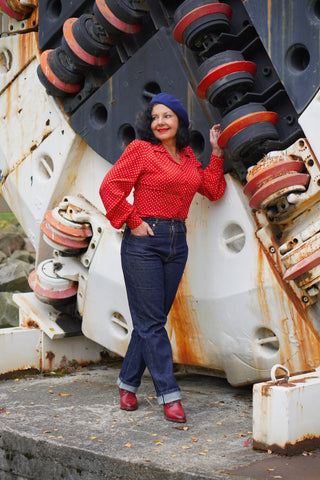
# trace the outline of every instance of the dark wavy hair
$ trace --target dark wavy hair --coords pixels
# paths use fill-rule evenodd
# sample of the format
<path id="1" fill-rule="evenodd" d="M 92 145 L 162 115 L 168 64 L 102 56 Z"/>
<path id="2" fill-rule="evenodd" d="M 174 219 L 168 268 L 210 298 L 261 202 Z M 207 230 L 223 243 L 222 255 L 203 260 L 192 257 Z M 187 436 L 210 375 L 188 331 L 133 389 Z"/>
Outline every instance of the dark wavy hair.
<path id="1" fill-rule="evenodd" d="M 147 141 L 155 145 L 156 144 L 161 143 L 154 135 L 151 128 L 152 118 L 152 113 L 153 107 L 158 103 L 154 102 L 148 106 L 146 110 L 138 115 L 136 122 L 136 127 L 138 138 L 142 140 Z M 179 150 L 189 145 L 190 141 L 190 131 L 187 125 L 178 117 L 179 123 L 177 132 L 176 137 L 176 145 Z"/>

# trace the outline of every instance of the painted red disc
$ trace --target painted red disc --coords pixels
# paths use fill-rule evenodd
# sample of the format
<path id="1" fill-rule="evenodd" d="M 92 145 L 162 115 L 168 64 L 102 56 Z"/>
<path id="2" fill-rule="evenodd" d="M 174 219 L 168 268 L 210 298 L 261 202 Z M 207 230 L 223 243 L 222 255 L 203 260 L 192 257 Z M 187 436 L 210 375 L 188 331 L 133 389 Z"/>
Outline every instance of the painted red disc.
<path id="1" fill-rule="evenodd" d="M 228 125 L 219 136 L 218 143 L 221 148 L 227 148 L 228 140 L 241 130 L 249 126 L 257 123 L 266 122 L 270 122 L 276 124 L 279 118 L 278 114 L 274 112 L 264 111 L 257 112 L 251 113 L 237 119 Z"/>
<path id="2" fill-rule="evenodd" d="M 287 187 L 296 185 L 302 186 L 306 186 L 310 179 L 310 174 L 294 173 L 289 173 L 280 176 L 273 179 L 269 182 L 265 183 L 262 187 L 258 189 L 252 197 L 249 202 L 250 207 L 255 209 L 259 209 L 261 204 L 267 197 L 280 190 Z"/>
<path id="3" fill-rule="evenodd" d="M 6 14 L 12 18 L 19 21 L 25 18 L 26 14 L 24 13 L 19 13 L 13 10 L 8 4 L 6 0 L 0 0 L 0 10 L 1 10 Z"/>
<path id="4" fill-rule="evenodd" d="M 86 224 L 83 225 L 79 224 L 79 228 L 66 225 L 61 221 L 57 220 L 53 215 L 52 210 L 46 212 L 45 218 L 50 225 L 60 232 L 67 235 L 75 237 L 79 237 L 84 238 L 92 236 L 92 231 L 91 227 Z"/>
<path id="5" fill-rule="evenodd" d="M 316 266 L 320 265 L 320 250 L 316 250 L 316 251 L 293 266 L 288 269 L 283 276 L 284 281 L 285 280 L 293 280 L 299 276 L 307 272 Z"/>
<path id="6" fill-rule="evenodd" d="M 257 68 L 255 63 L 248 61 L 237 61 L 223 64 L 209 71 L 199 84 L 197 90 L 197 96 L 200 98 L 206 98 L 206 92 L 209 87 L 216 81 L 230 74 L 239 72 L 244 71 L 251 73 L 253 76 L 256 72 Z"/>
<path id="7" fill-rule="evenodd" d="M 41 229 L 44 234 L 50 239 L 59 245 L 61 245 L 65 247 L 76 249 L 87 248 L 89 243 L 86 239 L 77 240 L 69 238 L 66 236 L 62 234 L 60 235 L 58 231 L 57 231 L 47 222 L 43 222 L 41 225 Z"/>
<path id="8" fill-rule="evenodd" d="M 304 166 L 304 162 L 295 160 L 283 160 L 283 161 L 272 164 L 268 166 L 260 171 L 248 181 L 243 190 L 244 194 L 250 197 L 255 191 L 261 183 L 269 178 L 280 174 L 286 172 L 292 172 L 294 171 L 301 172 Z"/>
<path id="9" fill-rule="evenodd" d="M 76 283 L 72 286 L 66 289 L 62 290 L 45 289 L 38 283 L 37 274 L 36 270 L 33 270 L 30 274 L 28 278 L 28 282 L 31 289 L 37 294 L 43 297 L 53 299 L 64 299 L 69 298 L 77 294 L 78 284 Z"/>
<path id="10" fill-rule="evenodd" d="M 212 3 L 214 4 L 204 5 L 196 8 L 183 17 L 177 24 L 173 32 L 173 36 L 176 41 L 180 43 L 184 43 L 183 38 L 183 34 L 187 27 L 189 27 L 193 22 L 202 17 L 210 14 L 217 13 L 221 13 L 227 16 L 228 19 L 230 20 L 232 14 L 232 10 L 230 6 L 226 4 L 220 3 Z"/>

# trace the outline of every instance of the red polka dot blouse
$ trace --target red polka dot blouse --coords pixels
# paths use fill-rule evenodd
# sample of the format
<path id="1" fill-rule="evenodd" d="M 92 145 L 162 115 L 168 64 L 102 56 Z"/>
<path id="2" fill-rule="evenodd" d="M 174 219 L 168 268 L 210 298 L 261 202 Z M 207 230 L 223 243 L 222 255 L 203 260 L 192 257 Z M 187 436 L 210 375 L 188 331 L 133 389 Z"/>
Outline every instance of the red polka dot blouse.
<path id="1" fill-rule="evenodd" d="M 193 197 L 197 192 L 205 196 L 212 201 L 220 199 L 225 191 L 226 184 L 223 172 L 224 157 L 211 156 L 210 163 L 204 170 L 190 147 L 183 148 L 180 155 L 180 164 L 176 163 L 162 144 L 153 145 L 148 142 L 140 140 L 134 140 L 126 149 L 119 159 L 103 179 L 99 192 L 106 211 L 106 216 L 115 228 L 120 228 L 125 222 L 132 230 L 142 223 L 141 217 L 152 217 L 186 219 Z M 129 203 L 127 199 L 133 188 L 133 204 Z"/>

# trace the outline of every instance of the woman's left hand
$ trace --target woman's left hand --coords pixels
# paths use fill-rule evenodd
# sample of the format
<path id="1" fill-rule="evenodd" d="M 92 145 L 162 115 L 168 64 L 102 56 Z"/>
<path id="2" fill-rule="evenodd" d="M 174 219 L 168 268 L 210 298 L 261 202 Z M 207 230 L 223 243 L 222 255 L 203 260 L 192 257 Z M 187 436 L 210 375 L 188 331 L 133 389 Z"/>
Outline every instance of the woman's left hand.
<path id="1" fill-rule="evenodd" d="M 218 140 L 221 133 L 220 126 L 220 124 L 215 124 L 210 130 L 210 141 L 212 148 L 212 153 L 217 156 L 223 156 L 224 154 L 223 150 L 218 144 Z"/>

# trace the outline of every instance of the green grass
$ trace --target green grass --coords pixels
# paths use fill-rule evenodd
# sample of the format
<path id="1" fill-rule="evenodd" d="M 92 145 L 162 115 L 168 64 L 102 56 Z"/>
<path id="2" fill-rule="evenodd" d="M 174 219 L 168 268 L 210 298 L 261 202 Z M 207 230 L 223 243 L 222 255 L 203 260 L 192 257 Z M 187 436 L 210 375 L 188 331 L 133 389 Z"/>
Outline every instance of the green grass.
<path id="1" fill-rule="evenodd" d="M 12 229 L 12 226 L 15 227 L 19 226 L 19 222 L 18 221 L 13 213 L 0 213 L 0 230 L 8 230 Z"/>

